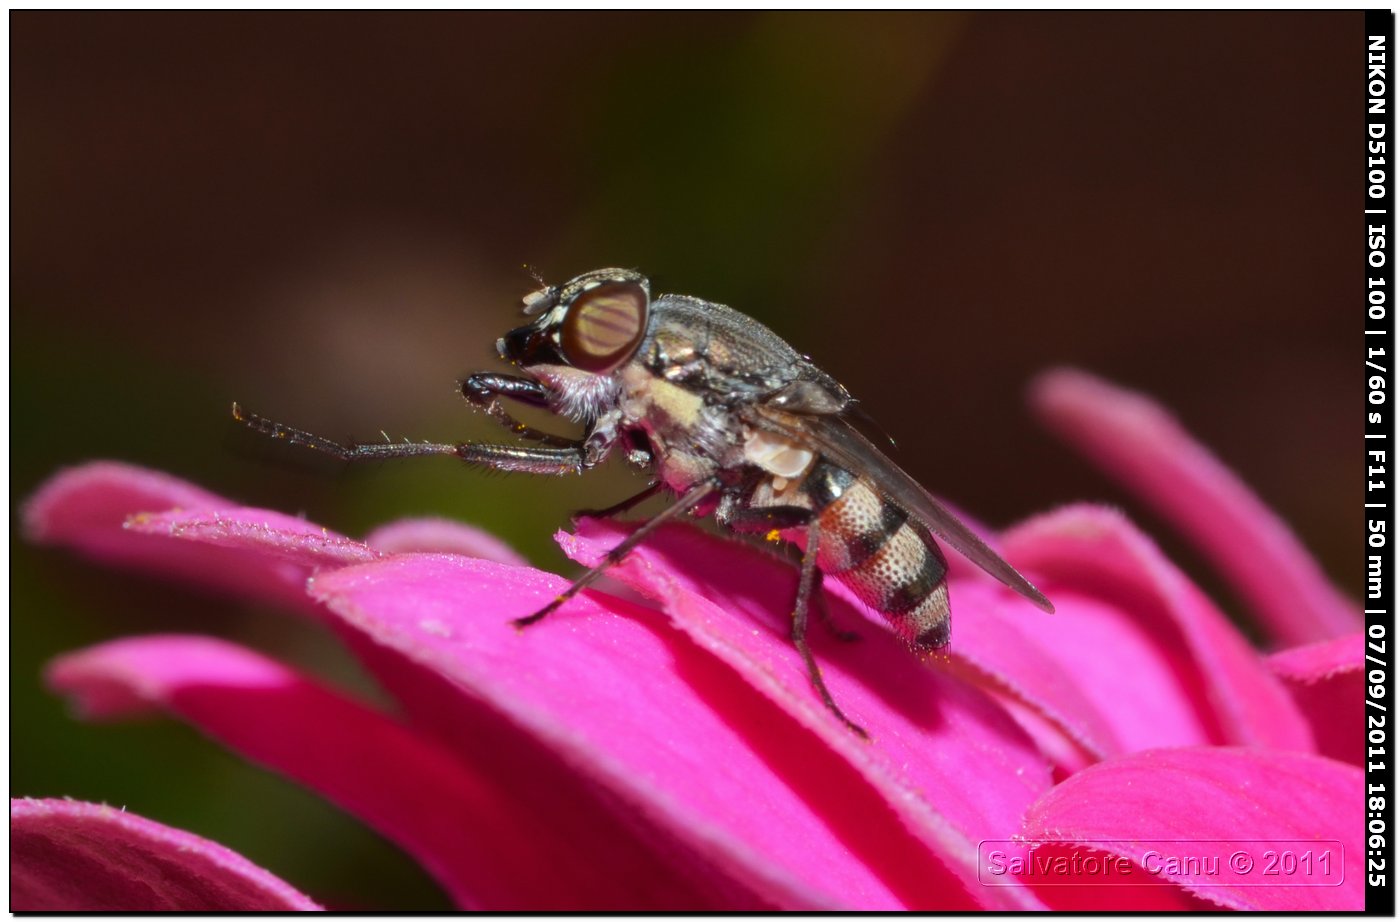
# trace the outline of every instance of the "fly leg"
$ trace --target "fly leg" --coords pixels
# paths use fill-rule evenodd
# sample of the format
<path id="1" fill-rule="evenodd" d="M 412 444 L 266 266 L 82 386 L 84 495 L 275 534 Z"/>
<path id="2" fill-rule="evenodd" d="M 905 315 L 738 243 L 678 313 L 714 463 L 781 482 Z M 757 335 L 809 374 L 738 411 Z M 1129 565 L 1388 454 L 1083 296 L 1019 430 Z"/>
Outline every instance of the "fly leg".
<path id="1" fill-rule="evenodd" d="M 530 379 L 490 373 L 472 374 L 460 383 L 461 393 L 472 405 L 483 410 L 495 421 L 518 436 L 553 447 L 569 447 L 575 444 L 573 440 L 536 429 L 514 418 L 502 404 L 502 398 L 514 399 L 528 405 L 543 408 L 548 406 L 546 389 L 538 382 Z"/>
<path id="2" fill-rule="evenodd" d="M 819 620 L 826 631 L 835 639 L 843 643 L 850 643 L 860 640 L 860 635 L 856 632 L 844 629 L 838 626 L 832 614 L 823 589 L 825 575 L 821 569 L 817 567 L 814 578 L 813 595 Z M 806 557 L 794 546 L 786 544 L 784 557 L 800 570 Z"/>
<path id="3" fill-rule="evenodd" d="M 860 634 L 854 631 L 844 629 L 837 625 L 831 613 L 825 594 L 822 590 L 824 577 L 823 572 L 818 568 L 815 579 L 815 594 L 818 616 L 825 630 L 836 640 L 843 643 L 852 643 L 860 640 Z"/>
<path id="4" fill-rule="evenodd" d="M 571 585 L 542 609 L 528 616 L 514 619 L 512 623 L 521 628 L 534 624 L 558 608 L 605 573 L 608 569 L 620 561 L 658 527 L 694 507 L 719 487 L 719 483 L 712 479 L 701 482 L 692 488 L 677 501 L 641 526 L 608 552 L 600 563 L 582 575 Z"/>
<path id="5" fill-rule="evenodd" d="M 653 481 L 646 487 L 636 494 L 606 508 L 595 510 L 579 510 L 574 517 L 611 518 L 624 513 L 662 490 L 664 485 L 659 481 Z"/>
<path id="6" fill-rule="evenodd" d="M 816 562 L 820 535 L 819 520 L 815 518 L 808 525 L 807 544 L 803 558 L 797 596 L 792 617 L 791 640 L 806 664 L 811 683 L 827 708 L 849 728 L 865 740 L 869 738 L 867 732 L 844 714 L 835 702 L 826 686 L 806 640 L 808 605 L 817 572 Z"/>
<path id="7" fill-rule="evenodd" d="M 254 430 L 270 437 L 315 450 L 344 461 L 378 460 L 439 455 L 453 456 L 469 464 L 505 471 L 545 474 L 581 473 L 586 467 L 584 442 L 572 442 L 550 447 L 541 447 L 464 443 L 453 444 L 420 442 L 384 443 L 341 443 L 267 419 L 246 411 L 236 402 L 233 406 L 233 417 Z"/>
<path id="8" fill-rule="evenodd" d="M 727 508 L 720 517 L 721 523 L 736 531 L 747 532 L 766 532 L 769 539 L 776 540 L 779 532 L 792 528 L 806 526 L 815 521 L 813 512 L 805 507 L 793 506 Z M 841 628 L 835 623 L 822 588 L 824 574 L 817 568 L 814 580 L 814 594 L 818 615 L 824 628 L 837 640 L 849 643 L 860 639 L 859 634 Z M 785 543 L 779 552 L 783 560 L 801 569 L 803 556 L 794 546 Z"/>

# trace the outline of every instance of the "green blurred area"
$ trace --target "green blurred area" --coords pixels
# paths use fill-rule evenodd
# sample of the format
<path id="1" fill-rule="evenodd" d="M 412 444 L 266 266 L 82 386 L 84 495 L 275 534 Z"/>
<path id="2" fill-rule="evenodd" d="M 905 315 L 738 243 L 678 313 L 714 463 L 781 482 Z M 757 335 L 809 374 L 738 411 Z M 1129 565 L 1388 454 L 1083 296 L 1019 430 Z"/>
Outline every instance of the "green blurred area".
<path id="1" fill-rule="evenodd" d="M 1347 589 L 1352 557 L 1350 504 L 1360 489 L 1349 323 L 1361 279 L 1344 239 L 1355 232 L 1350 109 L 1361 14 L 154 14 L 12 13 L 11 542 L 11 794 L 103 800 L 222 842 L 337 908 L 444 908 L 445 898 L 414 864 L 335 809 L 166 720 L 103 727 L 76 723 L 41 685 L 42 664 L 58 653 L 126 634 L 190 631 L 233 637 L 370 696 L 376 693 L 332 638 L 276 613 L 93 567 L 63 552 L 29 546 L 19 532 L 18 504 L 58 468 L 109 457 L 166 470 L 243 502 L 296 513 L 356 536 L 403 515 L 443 515 L 484 526 L 550 569 L 568 567 L 550 539 L 572 508 L 605 506 L 634 490 L 638 476 L 614 466 L 581 482 L 468 473 L 443 460 L 348 471 L 256 439 L 228 419 L 229 401 L 332 435 L 492 438 L 453 392 L 457 376 L 490 366 L 491 340 L 515 322 L 529 262 L 553 280 L 609 263 L 642 267 L 659 287 L 731 303 L 767 323 L 842 379 L 901 443 L 900 461 L 930 486 L 998 525 L 1061 502 L 1092 497 L 1126 505 L 1219 599 L 1234 604 L 1207 568 L 1138 504 L 1035 429 L 1020 406 L 1028 376 L 1055 363 L 1077 363 L 1159 396 L 1285 515 Z"/>

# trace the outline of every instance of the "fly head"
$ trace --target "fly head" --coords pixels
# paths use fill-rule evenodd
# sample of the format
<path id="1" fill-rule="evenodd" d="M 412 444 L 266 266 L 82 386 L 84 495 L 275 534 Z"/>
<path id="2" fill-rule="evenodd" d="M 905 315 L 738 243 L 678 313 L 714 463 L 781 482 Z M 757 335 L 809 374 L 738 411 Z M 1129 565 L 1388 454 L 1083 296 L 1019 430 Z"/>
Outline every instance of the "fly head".
<path id="1" fill-rule="evenodd" d="M 549 389 L 553 409 L 576 420 L 596 420 L 616 401 L 617 389 L 614 373 L 634 357 L 646 336 L 651 315 L 651 299 L 648 279 L 633 270 L 601 269 L 575 277 L 563 285 L 542 288 L 524 297 L 524 313 L 533 321 L 511 331 L 497 341 L 498 354 Z"/>

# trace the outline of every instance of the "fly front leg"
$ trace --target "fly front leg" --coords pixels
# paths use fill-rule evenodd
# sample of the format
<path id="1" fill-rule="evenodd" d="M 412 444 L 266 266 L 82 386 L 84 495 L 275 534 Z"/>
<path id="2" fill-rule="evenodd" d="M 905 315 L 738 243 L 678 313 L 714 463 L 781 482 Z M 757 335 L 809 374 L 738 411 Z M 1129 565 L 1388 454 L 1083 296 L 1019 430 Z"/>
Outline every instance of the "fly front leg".
<path id="1" fill-rule="evenodd" d="M 826 686 L 815 660 L 806 641 L 808 606 L 817 571 L 816 563 L 820 538 L 819 520 L 814 518 L 808 526 L 807 546 L 804 552 L 797 596 L 792 617 L 791 639 L 806 665 L 811 683 L 827 708 L 849 728 L 863 738 L 869 739 L 867 732 L 844 714 L 834 700 Z"/>
<path id="2" fill-rule="evenodd" d="M 469 464 L 502 471 L 547 474 L 581 473 L 586 467 L 584 442 L 574 442 L 555 447 L 516 446 L 473 443 L 386 442 L 382 443 L 341 443 L 249 413 L 235 402 L 232 416 L 253 430 L 273 438 L 312 449 L 344 461 L 379 460 L 442 455 L 455 457 Z"/>
<path id="3" fill-rule="evenodd" d="M 547 390 L 536 380 L 491 373 L 469 375 L 460 385 L 463 396 L 474 406 L 483 410 L 495 421 L 518 436 L 553 447 L 572 447 L 575 441 L 536 429 L 514 418 L 502 404 L 502 397 L 516 400 L 528 405 L 543 408 L 548 408 Z"/>

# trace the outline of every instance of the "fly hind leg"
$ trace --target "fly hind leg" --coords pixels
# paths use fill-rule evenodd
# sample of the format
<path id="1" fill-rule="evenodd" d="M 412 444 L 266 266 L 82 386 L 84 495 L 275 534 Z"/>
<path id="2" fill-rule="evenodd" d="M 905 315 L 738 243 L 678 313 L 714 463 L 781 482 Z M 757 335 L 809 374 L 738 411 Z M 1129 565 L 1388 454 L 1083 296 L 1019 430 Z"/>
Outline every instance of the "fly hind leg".
<path id="1" fill-rule="evenodd" d="M 819 520 L 814 518 L 808 525 L 807 546 L 804 552 L 797 596 L 792 617 L 791 639 L 806 665 L 811 683 L 828 709 L 850 729 L 865 740 L 869 738 L 865 730 L 846 716 L 836 703 L 828 690 L 806 640 L 809 601 L 818 571 L 816 565 L 820 535 Z"/>
<path id="2" fill-rule="evenodd" d="M 792 528 L 808 526 L 817 520 L 813 510 L 798 506 L 764 506 L 726 509 L 721 517 L 722 524 L 738 532 L 766 532 L 769 539 L 776 541 L 780 532 Z M 829 634 L 839 641 L 849 643 L 860 639 L 860 634 L 840 628 L 834 621 L 822 587 L 824 575 L 818 567 L 815 572 L 813 593 L 820 621 Z M 783 544 L 779 552 L 784 560 L 801 570 L 803 557 L 794 545 Z"/>

